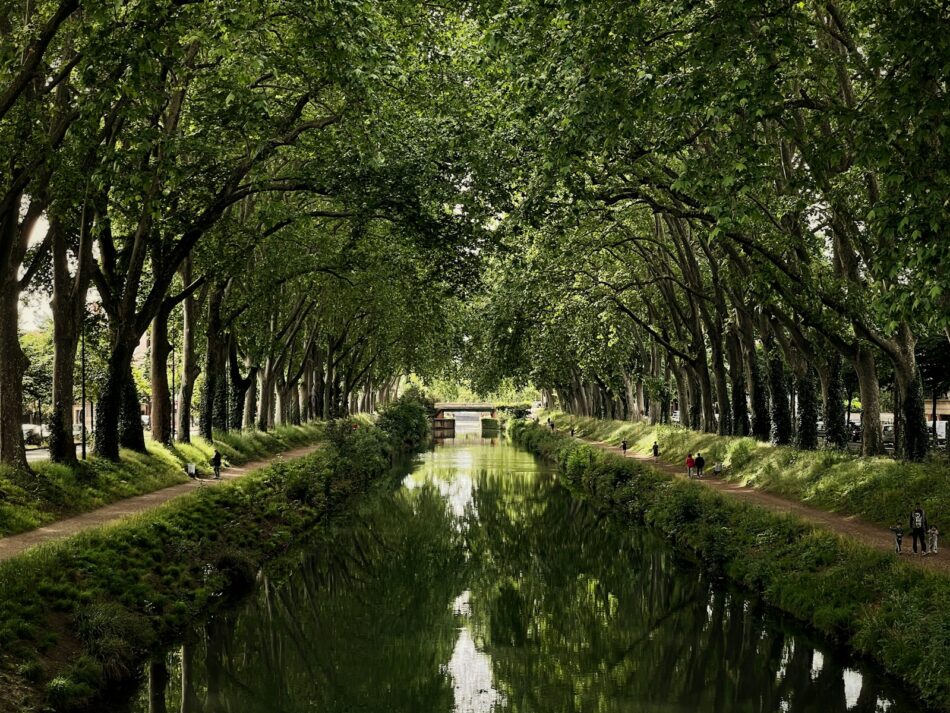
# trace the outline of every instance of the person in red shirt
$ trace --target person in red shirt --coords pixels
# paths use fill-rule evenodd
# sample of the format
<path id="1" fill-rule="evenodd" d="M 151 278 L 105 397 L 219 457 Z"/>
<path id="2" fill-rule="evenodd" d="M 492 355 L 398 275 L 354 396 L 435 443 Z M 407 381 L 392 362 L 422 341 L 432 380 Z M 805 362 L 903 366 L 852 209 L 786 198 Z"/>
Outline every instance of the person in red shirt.
<path id="1" fill-rule="evenodd" d="M 687 474 L 688 478 L 692 478 L 695 465 L 695 461 L 691 453 L 689 453 L 686 460 Z"/>

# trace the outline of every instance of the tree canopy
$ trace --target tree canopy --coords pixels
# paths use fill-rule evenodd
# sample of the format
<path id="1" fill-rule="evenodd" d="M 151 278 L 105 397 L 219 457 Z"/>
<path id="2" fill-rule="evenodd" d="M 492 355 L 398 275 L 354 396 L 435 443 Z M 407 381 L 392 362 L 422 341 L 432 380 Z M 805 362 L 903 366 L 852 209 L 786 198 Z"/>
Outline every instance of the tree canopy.
<path id="1" fill-rule="evenodd" d="M 853 371 L 861 393 L 863 451 L 883 451 L 882 387 L 893 404 L 896 453 L 922 459 L 929 445 L 917 341 L 950 336 L 950 242 L 947 238 L 947 143 L 948 9 L 938 3 L 719 1 L 541 3 L 534 0 L 442 3 L 173 0 L 122 4 L 33 0 L 0 7 L 0 461 L 26 468 L 20 423 L 37 360 L 19 334 L 20 297 L 29 289 L 50 295 L 53 329 L 50 392 L 53 458 L 70 461 L 77 346 L 94 310 L 106 320 L 101 383 L 96 385 L 96 452 L 116 459 L 120 447 L 145 448 L 133 365 L 147 336 L 153 438 L 165 442 L 219 429 L 249 427 L 375 409 L 395 395 L 405 374 L 464 375 L 477 390 L 532 383 L 564 408 L 588 414 L 664 420 L 677 411 L 683 425 L 814 447 L 819 410 L 829 443 L 845 443 L 842 381 Z"/>

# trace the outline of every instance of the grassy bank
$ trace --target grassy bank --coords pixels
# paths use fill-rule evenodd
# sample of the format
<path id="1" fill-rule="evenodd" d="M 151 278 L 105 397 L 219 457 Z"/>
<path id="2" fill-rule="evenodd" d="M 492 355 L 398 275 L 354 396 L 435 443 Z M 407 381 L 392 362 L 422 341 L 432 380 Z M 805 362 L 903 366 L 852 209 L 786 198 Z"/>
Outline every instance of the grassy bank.
<path id="1" fill-rule="evenodd" d="M 710 571 L 728 578 L 763 596 L 764 600 L 879 663 L 916 690 L 928 704 L 950 711 L 950 579 L 922 572 L 888 556 L 850 542 L 802 521 L 728 499 L 696 483 L 672 478 L 642 464 L 578 442 L 562 434 L 523 421 L 512 424 L 511 433 L 516 442 L 539 455 L 557 462 L 566 480 L 578 490 L 599 501 L 633 522 L 644 523 L 665 534 L 675 546 L 694 552 Z"/>
<path id="2" fill-rule="evenodd" d="M 726 479 L 795 499 L 817 508 L 852 515 L 883 526 L 890 526 L 899 520 L 906 528 L 908 517 L 916 502 L 920 502 L 928 513 L 930 522 L 944 532 L 950 532 L 950 465 L 946 460 L 936 459 L 923 463 L 908 463 L 884 457 L 868 458 L 833 450 L 804 451 L 790 447 L 777 447 L 748 438 L 718 436 L 674 426 L 583 418 L 561 413 L 548 414 L 563 428 L 575 427 L 579 436 L 608 442 L 618 446 L 625 437 L 633 451 L 649 455 L 654 441 L 659 442 L 662 460 L 677 464 L 684 463 L 688 453 L 703 452 L 709 471 L 716 461 L 724 462 Z"/>
<path id="3" fill-rule="evenodd" d="M 326 424 L 326 446 L 304 459 L 278 463 L 227 484 L 199 490 L 144 515 L 70 539 L 36 549 L 0 565 L 0 713 L 53 709 L 62 712 L 93 702 L 100 691 L 135 674 L 148 655 L 163 642 L 168 642 L 189 622 L 252 586 L 259 567 L 288 551 L 311 530 L 345 509 L 351 499 L 388 474 L 393 453 L 402 448 L 383 430 L 352 422 Z"/>
<path id="4" fill-rule="evenodd" d="M 216 446 L 227 462 L 237 465 L 318 440 L 322 427 L 319 423 L 301 426 L 283 426 L 267 433 L 255 431 L 218 434 L 212 444 L 198 437 L 190 444 L 176 444 L 171 449 L 147 440 L 147 454 L 124 450 L 118 463 L 93 457 L 72 467 L 43 461 L 33 464 L 34 473 L 30 474 L 7 468 L 0 468 L 0 536 L 26 531 L 72 515 L 91 510 L 125 498 L 149 492 L 187 480 L 184 470 L 185 463 L 194 462 L 200 474 L 211 474 L 209 460 Z"/>

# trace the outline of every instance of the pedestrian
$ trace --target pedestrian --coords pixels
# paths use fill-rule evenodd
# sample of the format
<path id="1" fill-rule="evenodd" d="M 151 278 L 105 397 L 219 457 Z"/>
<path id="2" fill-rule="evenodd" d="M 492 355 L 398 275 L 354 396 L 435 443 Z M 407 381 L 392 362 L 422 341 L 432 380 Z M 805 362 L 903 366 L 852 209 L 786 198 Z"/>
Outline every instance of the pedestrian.
<path id="1" fill-rule="evenodd" d="M 555 431 L 555 424 L 553 420 L 549 420 L 549 422 L 550 428 L 552 432 Z"/>
<path id="2" fill-rule="evenodd" d="M 925 538 L 925 534 L 928 529 L 926 515 L 919 502 L 912 512 L 909 519 L 909 527 L 911 531 L 913 543 L 913 552 L 917 554 L 917 544 L 919 538 L 922 554 L 927 554 L 927 548 Z"/>
<path id="3" fill-rule="evenodd" d="M 939 530 L 934 524 L 927 530 L 928 540 L 928 547 L 931 554 L 937 554 L 938 550 L 938 544 Z"/>
<path id="4" fill-rule="evenodd" d="M 659 447 L 658 442 L 655 441 L 652 447 L 652 451 L 654 460 L 658 460 L 659 456 Z"/>
<path id="5" fill-rule="evenodd" d="M 624 458 L 625 457 L 628 447 L 628 443 L 626 439 L 621 440 L 621 447 Z"/>
<path id="6" fill-rule="evenodd" d="M 699 479 L 704 475 L 705 460 L 701 453 L 697 453 L 694 463 L 696 470 L 696 474 Z"/>
<path id="7" fill-rule="evenodd" d="M 686 459 L 687 474 L 688 478 L 693 478 L 693 472 L 695 465 L 695 461 L 691 453 L 689 453 Z"/>
<path id="8" fill-rule="evenodd" d="M 717 461 L 714 465 L 714 476 L 717 477 L 721 476 L 723 468 L 723 464 L 721 461 Z"/>
<path id="9" fill-rule="evenodd" d="M 570 430 L 570 434 L 573 439 L 575 435 L 575 428 L 573 425 Z"/>
<path id="10" fill-rule="evenodd" d="M 214 474 L 214 479 L 220 479 L 221 475 L 220 474 L 222 458 L 221 454 L 216 448 L 210 462 L 213 468 Z"/>
<path id="11" fill-rule="evenodd" d="M 894 533 L 895 541 L 895 550 L 897 554 L 901 554 L 902 541 L 903 535 L 903 528 L 899 522 L 893 526 L 889 529 Z"/>

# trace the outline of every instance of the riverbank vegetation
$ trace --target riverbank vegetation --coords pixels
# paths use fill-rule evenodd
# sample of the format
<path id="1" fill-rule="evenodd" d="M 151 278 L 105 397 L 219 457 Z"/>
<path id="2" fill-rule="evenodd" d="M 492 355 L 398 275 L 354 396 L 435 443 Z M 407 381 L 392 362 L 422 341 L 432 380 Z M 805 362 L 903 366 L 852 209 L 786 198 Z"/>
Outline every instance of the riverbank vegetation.
<path id="1" fill-rule="evenodd" d="M 352 498 L 383 478 L 406 447 L 382 430 L 357 420 L 327 423 L 325 446 L 305 458 L 276 464 L 226 484 L 203 489 L 146 514 L 63 541 L 37 548 L 0 565 L 0 711 L 7 713 L 40 710 L 49 705 L 62 712 L 89 703 L 108 685 L 120 683 L 132 676 L 151 650 L 175 636 L 188 622 L 251 588 L 260 567 L 305 542 L 308 532 L 345 510 Z M 415 421 L 425 412 L 413 402 L 401 410 Z"/>
<path id="2" fill-rule="evenodd" d="M 119 461 L 98 458 L 66 464 L 41 462 L 34 465 L 32 473 L 0 465 L 0 537 L 25 531 L 123 499 L 187 481 L 186 463 L 194 463 L 199 477 L 212 474 L 210 460 L 216 447 L 222 454 L 227 464 L 238 465 L 298 446 L 315 442 L 322 435 L 322 423 L 311 423 L 299 426 L 282 426 L 268 432 L 255 431 L 220 434 L 211 443 L 197 436 L 190 443 L 162 446 L 149 439 L 145 454 L 123 449 Z"/>
<path id="3" fill-rule="evenodd" d="M 617 446 L 625 439 L 631 451 L 652 456 L 652 444 L 658 442 L 662 461 L 678 465 L 685 464 L 686 454 L 701 452 L 706 460 L 708 473 L 718 461 L 724 465 L 723 476 L 728 480 L 784 496 L 824 510 L 856 516 L 887 528 L 898 522 L 905 524 L 916 503 L 922 504 L 931 522 L 939 527 L 950 519 L 950 466 L 944 459 L 936 457 L 922 463 L 907 463 L 884 457 L 867 457 L 832 449 L 810 451 L 788 446 L 775 446 L 747 437 L 720 436 L 673 425 L 595 419 L 556 412 L 549 414 L 561 429 L 575 428 L 577 437 L 603 441 Z"/>
<path id="4" fill-rule="evenodd" d="M 694 553 L 708 570 L 736 582 L 762 596 L 764 600 L 879 663 L 917 689 L 927 703 L 950 711 L 950 663 L 943 654 L 950 645 L 945 622 L 950 600 L 950 585 L 945 577 L 917 570 L 891 556 L 881 554 L 796 519 L 726 498 L 695 483 L 672 478 L 635 461 L 589 446 L 538 425 L 519 420 L 511 425 L 511 434 L 518 444 L 556 463 L 571 486 L 633 522 L 643 523 L 663 534 L 676 546 Z"/>

